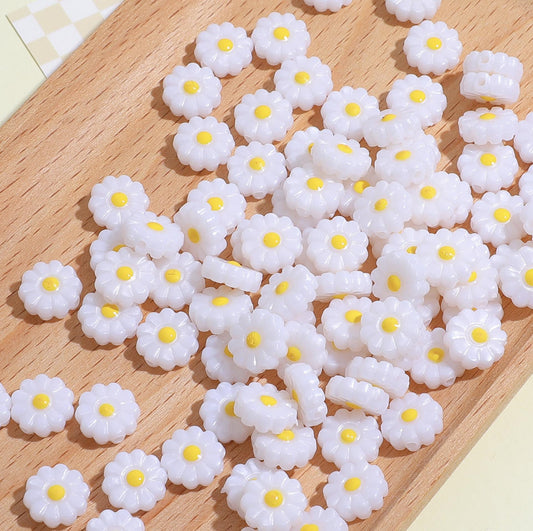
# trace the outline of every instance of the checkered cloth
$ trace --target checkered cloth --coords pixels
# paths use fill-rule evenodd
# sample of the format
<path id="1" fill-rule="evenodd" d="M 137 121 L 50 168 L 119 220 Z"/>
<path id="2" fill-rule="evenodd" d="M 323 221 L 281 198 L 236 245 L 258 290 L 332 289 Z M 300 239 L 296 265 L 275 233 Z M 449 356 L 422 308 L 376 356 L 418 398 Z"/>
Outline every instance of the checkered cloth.
<path id="1" fill-rule="evenodd" d="M 38 64 L 47 77 L 51 75 L 71 52 L 75 50 L 83 41 L 90 34 L 103 22 L 123 0 L 33 0 L 27 6 L 9 14 L 8 18 Z"/>

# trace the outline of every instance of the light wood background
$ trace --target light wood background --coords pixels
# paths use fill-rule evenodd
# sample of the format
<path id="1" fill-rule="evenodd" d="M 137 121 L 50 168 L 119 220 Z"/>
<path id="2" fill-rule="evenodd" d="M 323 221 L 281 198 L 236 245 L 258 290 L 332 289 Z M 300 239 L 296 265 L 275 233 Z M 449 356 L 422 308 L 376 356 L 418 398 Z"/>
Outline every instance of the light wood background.
<path id="1" fill-rule="evenodd" d="M 206 172 L 196 175 L 179 163 L 171 145 L 179 121 L 163 105 L 161 80 L 175 65 L 193 61 L 193 43 L 197 33 L 211 23 L 233 22 L 251 32 L 257 19 L 272 11 L 291 12 L 307 23 L 312 39 L 308 54 L 318 56 L 331 66 L 336 90 L 345 84 L 364 87 L 383 104 L 393 80 L 415 70 L 409 68 L 401 50 L 409 25 L 399 23 L 383 8 L 384 0 L 357 0 L 336 14 L 318 14 L 301 0 L 253 2 L 209 1 L 127 0 L 0 131 L 0 380 L 11 394 L 24 378 L 32 378 L 42 372 L 60 376 L 78 397 L 95 383 L 115 381 L 134 391 L 142 412 L 137 431 L 120 445 L 99 446 L 82 436 L 74 419 L 63 432 L 43 439 L 23 434 L 14 422 L 0 430 L 0 530 L 42 529 L 31 520 L 22 503 L 25 480 L 42 466 L 62 462 L 81 471 L 92 491 L 88 511 L 71 528 L 83 530 L 88 520 L 110 505 L 101 489 L 104 466 L 120 451 L 140 448 L 159 457 L 162 443 L 178 428 L 202 423 L 198 413 L 204 392 L 217 384 L 207 378 L 198 354 L 187 367 L 170 372 L 149 368 L 135 350 L 134 339 L 117 348 L 100 347 L 82 335 L 75 313 L 65 319 L 44 323 L 26 313 L 16 294 L 22 274 L 36 262 L 57 259 L 74 266 L 84 284 L 84 294 L 93 290 L 94 275 L 90 269 L 88 248 L 99 228 L 93 221 L 87 207 L 91 187 L 106 175 L 126 173 L 143 183 L 151 199 L 150 210 L 171 217 L 198 180 L 215 176 Z M 504 327 L 510 337 L 505 357 L 487 372 L 471 371 L 451 388 L 430 392 L 444 407 L 445 430 L 433 445 L 413 454 L 397 452 L 384 442 L 378 460 L 390 485 L 384 508 L 365 521 L 352 524 L 353 529 L 404 529 L 529 375 L 532 369 L 530 329 L 532 322 L 530 311 L 516 309 L 505 299 Z M 484 49 L 502 50 L 523 60 L 525 72 L 520 102 L 513 107 L 522 119 L 532 107 L 533 56 L 530 51 L 533 38 L 533 4 L 528 0 L 470 0 L 462 2 L 444 1 L 435 18 L 458 30 L 466 52 Z M 250 442 L 228 445 L 225 469 L 211 486 L 190 491 L 170 484 L 165 498 L 151 511 L 141 515 L 149 530 L 203 529 L 238 530 L 246 524 L 229 511 L 220 490 L 232 467 L 252 456 Z M 432 129 L 444 154 L 441 167 L 454 172 L 463 144 L 458 136 L 457 117 L 476 106 L 459 95 L 461 66 L 436 79 L 442 83 L 449 102 L 443 121 Z M 273 68 L 258 58 L 236 78 L 223 79 L 223 102 L 213 115 L 233 125 L 232 110 L 243 95 L 261 88 L 273 89 Z M 334 467 L 316 455 L 310 466 L 290 473 L 301 481 L 311 505 L 325 505 L 321 490 Z M 318 109 L 295 113 L 295 129 L 322 125 Z M 266 201 L 250 203 L 249 211 L 265 212 L 270 205 Z M 225 168 L 218 168 L 216 175 L 225 176 Z M 420 392 L 425 389 L 415 385 L 411 389 Z"/>

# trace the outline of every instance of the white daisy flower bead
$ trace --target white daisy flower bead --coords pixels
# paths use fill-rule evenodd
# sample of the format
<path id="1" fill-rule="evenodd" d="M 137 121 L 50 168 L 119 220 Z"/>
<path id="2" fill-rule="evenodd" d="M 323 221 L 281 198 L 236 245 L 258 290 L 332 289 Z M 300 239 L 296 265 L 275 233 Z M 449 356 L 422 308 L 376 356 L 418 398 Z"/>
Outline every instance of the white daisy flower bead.
<path id="1" fill-rule="evenodd" d="M 288 217 L 279 217 L 272 213 L 267 213 L 266 215 L 254 214 L 243 226 L 240 238 L 240 251 L 244 260 L 241 261 L 253 269 L 272 274 L 287 266 L 292 265 L 297 256 L 301 255 L 302 247 L 302 239 L 300 230 L 296 227 Z M 232 244 L 235 249 L 234 241 L 232 237 Z"/>
<path id="2" fill-rule="evenodd" d="M 234 112 L 235 122 L 235 128 L 239 134 L 245 138 L 248 142 L 254 141 L 258 141 L 264 144 L 282 140 L 293 124 L 292 106 L 290 102 L 283 97 L 279 92 L 275 91 L 270 92 L 263 89 L 259 89 L 253 94 L 246 94 L 235 108 Z"/>
<path id="3" fill-rule="evenodd" d="M 290 479 L 284 470 L 272 470 L 259 473 L 254 481 L 247 481 L 240 502 L 240 506 L 247 524 L 254 528 L 266 531 L 283 531 L 289 529 L 292 524 L 303 512 L 307 505 L 307 501 L 299 481 L 295 479 Z"/>
<path id="4" fill-rule="evenodd" d="M 73 310 L 79 306 L 82 285 L 74 269 L 70 266 L 64 266 L 59 260 L 53 260 L 49 263 L 41 262 L 36 263 L 31 270 L 26 271 L 23 275 L 18 291 L 18 295 L 24 305 L 25 310 L 32 315 L 37 315 L 43 320 L 66 317 L 70 310 Z"/>
<path id="5" fill-rule="evenodd" d="M 294 211 L 300 217 L 310 217 L 315 221 L 333 215 L 339 205 L 344 189 L 342 184 L 330 178 L 325 178 L 317 177 L 314 169 L 310 164 L 303 167 L 294 167 L 289 176 L 283 183 L 283 190 L 285 202 L 288 208 Z"/>
<path id="6" fill-rule="evenodd" d="M 386 408 L 389 402 L 389 396 L 385 391 L 366 382 L 362 382 L 358 381 L 354 378 L 337 375 L 331 378 L 326 386 L 325 394 L 327 399 L 333 403 L 351 409 L 360 410 L 371 415 L 381 415 Z"/>
<path id="7" fill-rule="evenodd" d="M 140 414 L 140 410 L 131 391 L 123 389 L 115 382 L 108 385 L 96 384 L 89 391 L 84 393 L 80 396 L 78 406 L 75 412 L 75 417 L 80 426 L 81 431 L 85 437 L 94 439 L 97 443 L 102 445 L 110 442 L 116 444 L 122 442 L 126 436 L 131 434 L 135 431 Z"/>
<path id="8" fill-rule="evenodd" d="M 328 11 L 335 12 L 339 11 L 342 7 L 347 6 L 351 4 L 352 0 L 304 0 L 304 3 L 309 6 L 314 7 L 316 11 L 321 12 Z"/>
<path id="9" fill-rule="evenodd" d="M 348 139 L 343 135 L 339 134 L 324 134 L 314 144 L 311 150 L 311 155 L 314 167 L 320 175 L 327 176 L 338 181 L 349 180 L 353 181 L 363 178 L 368 172 L 372 163 L 368 150 L 360 146 L 356 140 Z"/>
<path id="10" fill-rule="evenodd" d="M 231 339 L 227 347 L 233 355 L 234 363 L 254 374 L 259 374 L 266 370 L 276 368 L 281 358 L 285 356 L 287 352 L 286 342 L 288 337 L 283 318 L 276 314 L 264 309 L 257 309 L 251 312 L 242 313 L 236 324 L 232 325 L 229 330 Z"/>
<path id="11" fill-rule="evenodd" d="M 306 426 L 315 426 L 321 424 L 327 416 L 327 407 L 325 403 L 325 394 L 319 386 L 319 380 L 312 367 L 306 363 L 300 363 L 298 362 L 288 366 L 284 371 L 283 378 L 291 397 L 295 400 L 298 406 L 298 415 L 301 422 Z"/>
<path id="12" fill-rule="evenodd" d="M 324 458 L 328 461 L 334 463 L 339 469 L 346 463 L 351 462 L 366 461 L 370 462 L 376 459 L 383 440 L 377 421 L 373 417 L 365 415 L 363 411 L 340 409 L 332 416 L 326 417 L 317 438 Z"/>
<path id="13" fill-rule="evenodd" d="M 449 354 L 448 348 L 444 341 L 445 330 L 442 328 L 435 328 L 419 343 L 415 346 L 416 355 L 411 361 L 411 365 L 409 370 L 411 377 L 416 383 L 425 385 L 430 389 L 436 389 L 441 386 L 448 387 L 452 385 L 458 377 L 463 375 L 464 369 L 460 364 L 453 360 Z"/>
<path id="14" fill-rule="evenodd" d="M 342 299 L 333 299 L 323 313 L 321 318 L 323 334 L 327 340 L 333 342 L 336 348 L 342 350 L 349 349 L 356 352 L 363 348 L 363 343 L 360 337 L 361 323 L 362 316 L 370 309 L 372 302 L 366 297 L 359 298 L 352 296 L 347 296 Z"/>
<path id="15" fill-rule="evenodd" d="M 374 302 L 362 316 L 360 328 L 360 339 L 364 342 L 371 353 L 392 362 L 405 356 L 409 356 L 416 343 L 420 338 L 425 329 L 424 323 L 416 308 L 410 301 L 398 299 L 394 297 L 389 297 L 384 300 Z"/>
<path id="16" fill-rule="evenodd" d="M 6 426 L 9 422 L 11 415 L 10 411 L 11 409 L 11 397 L 6 391 L 3 385 L 0 382 L 0 427 Z"/>
<path id="17" fill-rule="evenodd" d="M 160 308 L 169 307 L 176 311 L 182 309 L 185 305 L 190 303 L 194 294 L 204 289 L 205 282 L 201 272 L 202 265 L 188 252 L 181 252 L 170 258 L 164 258 L 153 262 L 156 268 L 154 285 L 150 293 L 150 297 Z"/>
<path id="18" fill-rule="evenodd" d="M 458 169 L 462 180 L 466 181 L 476 193 L 483 193 L 487 191 L 496 192 L 502 188 L 507 188 L 512 184 L 519 168 L 515 153 L 511 146 L 500 144 L 490 144 L 482 145 L 468 144 L 464 148 L 457 162 Z"/>
<path id="19" fill-rule="evenodd" d="M 358 297 L 367 297 L 372 291 L 372 282 L 370 274 L 359 271 L 340 271 L 334 273 L 330 272 L 322 274 L 316 277 L 318 283 L 316 299 L 321 302 L 328 302 L 332 299 L 337 298 L 341 298 L 347 295 L 352 295 Z"/>
<path id="20" fill-rule="evenodd" d="M 188 120 L 195 116 L 207 117 L 216 107 L 220 106 L 222 85 L 219 79 L 215 77 L 212 70 L 206 67 L 201 67 L 196 63 L 190 63 L 184 66 L 176 66 L 171 73 L 164 78 L 162 99 L 175 116 L 183 116 Z"/>
<path id="21" fill-rule="evenodd" d="M 346 368 L 346 376 L 354 378 L 360 381 L 364 381 L 382 389 L 392 398 L 399 398 L 405 395 L 408 390 L 409 384 L 409 377 L 401 368 L 397 367 L 386 361 L 379 361 L 372 357 L 355 357 Z"/>
<path id="22" fill-rule="evenodd" d="M 378 114 L 370 117 L 363 123 L 363 132 L 364 138 L 368 145 L 372 147 L 375 146 L 383 148 L 395 144 L 399 144 L 419 135 L 422 132 L 420 120 L 413 112 L 405 112 L 401 113 L 386 109 Z"/>
<path id="23" fill-rule="evenodd" d="M 427 230 L 417 230 L 407 226 L 403 231 L 391 235 L 383 247 L 381 255 L 385 255 L 390 253 L 394 253 L 398 251 L 409 253 L 411 255 L 415 256 L 418 248 L 427 238 L 429 234 Z"/>
<path id="24" fill-rule="evenodd" d="M 245 146 L 239 146 L 227 162 L 228 172 L 228 181 L 236 185 L 243 196 L 251 196 L 258 200 L 275 191 L 285 179 L 287 175 L 284 156 L 271 144 L 264 144 L 254 141 Z"/>
<path id="25" fill-rule="evenodd" d="M 292 221 L 294 225 L 302 231 L 308 228 L 314 228 L 319 220 L 310 216 L 302 216 L 286 204 L 286 196 L 283 187 L 278 188 L 280 189 L 275 190 L 271 197 L 272 207 L 272 212 L 279 217 L 289 217 Z M 303 257 L 299 256 L 296 260 L 301 263 Z"/>
<path id="26" fill-rule="evenodd" d="M 374 186 L 379 179 L 376 174 L 372 165 L 366 175 L 361 179 L 354 181 L 343 181 L 344 193 L 341 199 L 338 209 L 341 214 L 346 217 L 351 217 L 354 210 L 354 202 L 355 198 L 360 196 L 364 190 L 370 186 Z"/>
<path id="27" fill-rule="evenodd" d="M 274 469 L 278 467 L 284 470 L 290 470 L 296 467 L 300 468 L 306 466 L 314 455 L 316 451 L 316 442 L 313 430 L 309 427 L 295 426 L 289 429 L 285 430 L 278 434 L 254 432 L 251 438 L 254 456 L 262 461 L 270 468 Z"/>
<path id="28" fill-rule="evenodd" d="M 316 297 L 317 280 L 313 274 L 303 265 L 297 265 L 295 266 L 286 266 L 282 271 L 271 276 L 268 283 L 261 288 L 261 295 L 258 302 L 258 308 L 266 309 L 281 316 L 285 320 L 290 320 L 296 316 L 306 311 L 309 303 L 313 301 Z"/>
<path id="29" fill-rule="evenodd" d="M 428 282 L 425 279 L 425 272 L 421 263 L 412 255 L 401 251 L 397 251 L 392 253 L 388 253 L 378 258 L 375 269 L 371 272 L 371 277 L 373 285 L 372 291 L 375 296 L 380 299 L 384 299 L 391 296 L 401 300 L 406 299 L 418 304 L 422 304 L 425 296 L 429 291 L 430 287 Z"/>
<path id="30" fill-rule="evenodd" d="M 316 531 L 316 529 L 328 529 L 338 531 L 348 531 L 348 527 L 346 523 L 334 509 L 330 508 L 325 509 L 319 506 L 313 506 L 307 511 L 303 512 L 301 516 L 296 521 L 291 528 L 291 531 Z"/>
<path id="31" fill-rule="evenodd" d="M 492 104 L 512 104 L 518 100 L 520 93 L 520 87 L 519 83 L 509 78 L 499 74 L 490 74 L 483 72 L 464 72 L 460 85 L 460 93 L 466 98 L 474 100 L 482 103 L 489 102 Z"/>
<path id="32" fill-rule="evenodd" d="M 421 23 L 410 28 L 408 35 L 405 39 L 403 49 L 410 66 L 418 69 L 420 73 L 440 75 L 456 66 L 459 62 L 462 49 L 462 44 L 459 39 L 457 31 L 448 27 L 445 23 L 441 21 L 434 23 L 428 20 L 426 20 Z"/>
<path id="33" fill-rule="evenodd" d="M 102 487 L 103 492 L 107 495 L 112 506 L 125 509 L 133 514 L 140 510 L 147 511 L 151 509 L 164 497 L 166 490 L 167 473 L 156 456 L 145 454 L 141 449 L 136 449 L 131 452 L 119 452 L 114 459 L 105 466 Z"/>
<path id="34" fill-rule="evenodd" d="M 108 176 L 104 178 L 102 182 L 93 186 L 90 199 L 88 203 L 88 207 L 91 212 L 96 223 L 109 229 L 115 228 L 122 224 L 127 218 L 133 214 L 141 213 L 147 210 L 149 203 L 149 199 L 144 190 L 143 186 L 140 182 L 132 181 L 130 177 L 126 175 L 122 175 L 117 178 L 113 176 Z"/>
<path id="35" fill-rule="evenodd" d="M 145 527 L 144 524 L 140 518 L 134 517 L 127 511 L 124 509 L 119 509 L 117 512 L 107 509 L 100 513 L 98 517 L 90 520 L 87 524 L 86 531 L 112 531 L 116 529 L 126 529 L 129 531 L 144 531 Z"/>
<path id="36" fill-rule="evenodd" d="M 227 21 L 220 25 L 210 24 L 205 31 L 200 32 L 196 39 L 196 44 L 194 52 L 196 58 L 202 66 L 211 68 L 215 75 L 221 78 L 230 75 L 234 76 L 240 73 L 242 69 L 251 63 L 252 59 L 253 41 L 246 35 L 246 30 L 240 27 L 236 27 Z"/>
<path id="37" fill-rule="evenodd" d="M 399 22 L 406 22 L 408 21 L 414 24 L 419 24 L 425 19 L 432 19 L 440 6 L 442 0 L 386 0 L 385 5 L 388 12 L 396 17 Z"/>
<path id="38" fill-rule="evenodd" d="M 228 332 L 218 335 L 212 335 L 207 338 L 206 343 L 201 355 L 201 359 L 209 378 L 223 382 L 235 383 L 240 382 L 246 383 L 252 375 L 250 372 L 236 365 L 233 360 L 233 355 L 229 349 L 228 344 L 231 338 Z"/>
<path id="39" fill-rule="evenodd" d="M 392 87 L 387 96 L 387 106 L 391 111 L 406 112 L 411 112 L 417 115 L 423 129 L 439 122 L 447 105 L 447 99 L 443 92 L 441 84 L 433 81 L 428 75 L 418 76 L 409 73 L 405 78 L 394 81 Z"/>
<path id="40" fill-rule="evenodd" d="M 189 316 L 200 332 L 205 332 L 209 331 L 214 334 L 220 334 L 238 323 L 241 316 L 246 315 L 252 310 L 252 303 L 249 296 L 241 291 L 224 286 L 220 286 L 216 288 L 209 287 L 200 292 L 193 295 L 189 308 Z"/>
<path id="41" fill-rule="evenodd" d="M 202 276 L 206 279 L 238 289 L 242 291 L 255 292 L 259 291 L 262 281 L 263 275 L 259 272 L 243 266 L 235 261 L 227 261 L 217 257 L 207 256 L 204 260 L 201 270 Z"/>
<path id="42" fill-rule="evenodd" d="M 325 130 L 311 126 L 304 130 L 297 130 L 288 142 L 284 151 L 287 167 L 290 171 L 296 167 L 304 167 L 312 164 L 311 151 L 314 144 L 319 138 L 329 136 L 329 133 Z"/>
<path id="43" fill-rule="evenodd" d="M 361 231 L 357 222 L 347 220 L 341 216 L 336 216 L 330 220 L 326 219 L 320 221 L 315 228 L 308 231 L 305 236 L 305 254 L 319 273 L 358 270 L 368 257 L 368 236 Z"/>
<path id="44" fill-rule="evenodd" d="M 527 234 L 522 223 L 521 214 L 524 208 L 523 200 L 520 196 L 512 195 L 507 191 L 501 190 L 495 194 L 491 192 L 485 193 L 482 198 L 475 203 L 472 208 L 472 215 L 470 223 L 473 231 L 477 232 L 481 237 L 485 243 L 490 243 L 496 247 L 516 239 L 520 239 Z"/>
<path id="45" fill-rule="evenodd" d="M 316 105 L 322 105 L 331 91 L 333 86 L 330 67 L 322 63 L 318 57 L 311 57 L 300 56 L 283 61 L 274 76 L 274 81 L 276 89 L 284 98 L 290 102 L 293 108 L 299 108 L 305 111 L 309 110 Z"/>
<path id="46" fill-rule="evenodd" d="M 512 140 L 516 132 L 518 124 L 518 119 L 516 115 L 512 110 L 499 107 L 492 107 L 491 109 L 485 108 L 479 108 L 474 111 L 467 111 L 458 119 L 459 132 L 464 141 L 479 145 L 492 144 L 499 144 L 504 141 Z"/>
<path id="47" fill-rule="evenodd" d="M 386 148 L 379 150 L 376 157 L 375 168 L 376 180 L 383 180 L 391 182 L 395 181 L 404 186 L 420 183 L 430 175 L 434 173 L 441 156 L 434 137 L 430 135 L 420 134 L 413 138 L 398 144 L 394 144 Z"/>
<path id="48" fill-rule="evenodd" d="M 65 464 L 59 464 L 53 467 L 44 466 L 39 469 L 36 475 L 32 476 L 27 480 L 23 503 L 29 510 L 31 518 L 36 522 L 43 522 L 48 528 L 55 528 L 61 525 L 72 525 L 79 516 L 85 513 L 90 492 L 88 485 L 84 482 L 80 471 L 69 469 Z"/>
<path id="49" fill-rule="evenodd" d="M 515 57 L 510 56 L 502 52 L 493 52 L 489 50 L 473 51 L 466 56 L 463 65 L 464 72 L 485 72 L 491 74 L 499 74 L 514 80 L 520 83 L 523 73 L 523 64 Z"/>
<path id="50" fill-rule="evenodd" d="M 293 14 L 289 13 L 281 14 L 277 12 L 272 12 L 268 16 L 259 19 L 251 35 L 255 51 L 258 57 L 265 59 L 271 65 L 276 65 L 281 63 L 287 59 L 303 55 L 305 56 L 309 45 L 311 41 L 310 36 L 305 23 L 301 20 L 296 19 Z"/>
<path id="51" fill-rule="evenodd" d="M 200 485 L 205 486 L 209 485 L 217 475 L 222 472 L 225 449 L 218 441 L 214 433 L 208 430 L 204 431 L 196 426 L 191 426 L 185 429 L 177 429 L 170 438 L 163 443 L 161 465 L 167 472 L 169 481 L 177 485 L 182 485 L 188 489 L 194 489 Z"/>
<path id="52" fill-rule="evenodd" d="M 359 142 L 363 137 L 363 124 L 370 117 L 379 115 L 379 104 L 376 98 L 372 96 L 363 88 L 353 88 L 349 86 L 344 86 L 338 91 L 331 92 L 322 106 L 320 111 L 324 122 L 324 127 L 330 130 L 334 133 L 343 135 L 349 139 L 353 139 Z"/>
<path id="53" fill-rule="evenodd" d="M 527 171 L 523 173 L 518 182 L 519 186 L 519 194 L 522 198 L 525 204 L 533 200 L 533 166 L 530 166 Z"/>
<path id="54" fill-rule="evenodd" d="M 119 345 L 123 343 L 126 339 L 135 336 L 137 328 L 143 317 L 143 313 L 139 305 L 135 305 L 124 307 L 114 303 L 108 303 L 99 293 L 89 293 L 84 298 L 81 306 L 77 314 L 84 335 L 95 340 L 100 345 L 104 345 L 108 344 Z"/>
<path id="55" fill-rule="evenodd" d="M 354 199 L 354 206 L 353 219 L 368 236 L 386 237 L 395 232 L 399 232 L 403 229 L 405 224 L 412 217 L 412 202 L 410 196 L 403 186 L 395 182 L 378 181 L 375 186 L 366 188 L 360 196 Z"/>
<path id="56" fill-rule="evenodd" d="M 499 293 L 496 298 L 490 300 L 482 305 L 469 307 L 472 311 L 483 310 L 489 313 L 501 321 L 503 318 L 504 311 L 503 313 L 502 301 Z M 444 299 L 442 302 L 442 320 L 446 326 L 451 318 L 456 316 L 461 311 L 466 308 L 462 308 L 448 305 Z"/>
<path id="57" fill-rule="evenodd" d="M 428 282 L 442 290 L 453 288 L 458 284 L 466 282 L 470 276 L 475 266 L 475 257 L 472 250 L 477 240 L 481 245 L 481 238 L 468 233 L 465 229 L 458 229 L 453 232 L 447 229 L 439 229 L 435 234 L 431 234 L 418 246 L 416 254 L 420 259 L 425 269 Z"/>
<path id="58" fill-rule="evenodd" d="M 518 153 L 522 161 L 529 163 L 533 163 L 533 112 L 529 112 L 524 120 L 519 121 L 514 139 L 514 147 Z"/>
<path id="59" fill-rule="evenodd" d="M 223 443 L 234 441 L 240 444 L 244 442 L 253 432 L 253 428 L 244 425 L 236 415 L 234 410 L 235 400 L 237 394 L 244 384 L 240 383 L 231 384 L 227 382 L 221 382 L 216 389 L 211 389 L 206 392 L 204 399 L 199 411 L 205 429 L 214 433 L 219 441 Z"/>
<path id="60" fill-rule="evenodd" d="M 165 308 L 158 312 L 152 312 L 146 315 L 146 319 L 137 329 L 136 349 L 150 367 L 159 367 L 168 372 L 177 366 L 184 367 L 198 350 L 198 330 L 191 322 L 187 314 L 183 312 L 175 312 L 169 308 Z"/>
<path id="61" fill-rule="evenodd" d="M 19 426 L 22 431 L 27 434 L 35 434 L 41 437 L 46 437 L 54 432 L 59 432 L 63 430 L 67 421 L 73 417 L 74 413 L 73 403 L 74 399 L 74 394 L 59 377 L 50 378 L 44 374 L 39 374 L 33 380 L 29 379 L 23 380 L 19 389 L 14 392 L 11 397 L 11 417 Z"/>
<path id="62" fill-rule="evenodd" d="M 412 216 L 410 222 L 416 225 L 425 225 L 429 227 L 442 227 L 450 229 L 455 225 L 463 223 L 469 215 L 473 202 L 470 186 L 464 182 L 455 174 L 442 171 L 427 176 L 421 183 L 407 187 L 412 199 Z"/>
<path id="63" fill-rule="evenodd" d="M 113 251 L 117 251 L 126 246 L 122 228 L 122 224 L 114 229 L 103 229 L 98 235 L 97 239 L 92 242 L 89 248 L 90 257 L 90 265 L 93 270 L 95 269 L 97 264 L 104 259 L 107 252 Z"/>
<path id="64" fill-rule="evenodd" d="M 238 512 L 239 516 L 244 519 L 244 512 L 241 508 L 240 503 L 244 490 L 245 485 L 250 481 L 255 481 L 261 472 L 271 472 L 270 468 L 266 466 L 263 462 L 255 458 L 249 458 L 245 464 L 240 463 L 234 466 L 220 491 L 227 496 L 227 504 L 230 509 Z"/>
<path id="65" fill-rule="evenodd" d="M 376 465 L 372 465 L 365 461 L 359 460 L 355 462 L 345 463 L 341 468 L 328 476 L 328 481 L 323 490 L 327 506 L 336 510 L 341 517 L 348 522 L 355 520 L 356 518 L 365 519 L 371 515 L 372 511 L 380 509 L 383 505 L 383 499 L 388 493 L 388 485 L 380 468 Z"/>
<path id="66" fill-rule="evenodd" d="M 218 122 L 212 115 L 205 118 L 195 116 L 188 121 L 180 125 L 173 141 L 173 146 L 180 161 L 183 165 L 190 166 L 193 171 L 198 172 L 202 170 L 214 171 L 219 165 L 226 164 L 235 145 L 234 140 L 228 127 L 224 122 Z"/>
<path id="67" fill-rule="evenodd" d="M 184 237 L 178 225 L 174 224 L 167 216 L 158 216 L 152 212 L 146 212 L 139 214 L 134 214 L 127 219 L 122 226 L 122 231 L 126 245 L 140 255 L 148 254 L 152 258 L 157 259 L 165 257 L 172 257 L 179 251 L 184 241 Z"/>
<path id="68" fill-rule="evenodd" d="M 140 255 L 125 247 L 116 252 L 111 251 L 106 255 L 105 259 L 98 263 L 95 270 L 95 289 L 108 301 L 124 307 L 142 303 L 146 301 L 155 284 L 155 264 L 145 255 Z"/>
<path id="69" fill-rule="evenodd" d="M 388 408 L 382 415 L 381 430 L 384 438 L 397 450 L 407 450 L 413 452 L 433 443 L 435 439 L 435 435 L 440 433 L 443 428 L 443 409 L 428 393 L 417 394 L 410 392 L 403 397 L 392 400 Z"/>
<path id="70" fill-rule="evenodd" d="M 275 433 L 279 433 L 296 425 L 297 421 L 297 417 L 296 402 L 291 399 L 287 391 L 280 391 L 273 385 L 268 383 L 264 384 L 257 382 L 251 382 L 251 383 L 239 389 L 235 401 L 234 411 L 241 420 L 244 425 L 254 427 L 255 430 L 261 433 L 271 432 Z"/>
<path id="71" fill-rule="evenodd" d="M 287 351 L 285 357 L 281 358 L 277 370 L 279 376 L 283 378 L 288 367 L 294 364 L 303 363 L 311 367 L 314 373 L 319 375 L 327 358 L 326 341 L 323 335 L 319 333 L 313 324 L 293 320 L 285 323 L 285 327 L 288 335 L 287 342 Z"/>
<path id="72" fill-rule="evenodd" d="M 447 322 L 444 341 L 448 348 L 451 359 L 462 365 L 467 370 L 475 368 L 486 369 L 502 357 L 507 340 L 507 334 L 502 330 L 500 320 L 489 312 L 482 310 L 473 311 L 465 308 Z"/>

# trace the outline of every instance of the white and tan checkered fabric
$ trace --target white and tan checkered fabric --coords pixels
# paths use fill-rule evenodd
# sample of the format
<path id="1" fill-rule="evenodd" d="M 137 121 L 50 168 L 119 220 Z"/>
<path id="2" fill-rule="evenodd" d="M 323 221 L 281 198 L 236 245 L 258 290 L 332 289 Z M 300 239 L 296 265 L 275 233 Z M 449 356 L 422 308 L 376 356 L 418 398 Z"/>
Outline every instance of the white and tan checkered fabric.
<path id="1" fill-rule="evenodd" d="M 123 0 L 33 0 L 27 6 L 9 14 L 8 18 L 38 64 L 47 77 L 53 73 L 69 54 L 73 52 L 83 41 L 90 34 L 104 21 Z"/>

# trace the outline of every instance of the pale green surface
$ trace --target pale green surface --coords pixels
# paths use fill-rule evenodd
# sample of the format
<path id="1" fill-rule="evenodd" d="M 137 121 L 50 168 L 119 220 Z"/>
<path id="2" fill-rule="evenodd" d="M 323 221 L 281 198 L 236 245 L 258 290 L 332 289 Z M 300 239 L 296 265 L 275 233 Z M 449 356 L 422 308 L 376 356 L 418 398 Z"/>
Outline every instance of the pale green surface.
<path id="1" fill-rule="evenodd" d="M 520 391 L 429 503 L 409 529 L 409 531 L 520 531 L 533 528 L 533 510 L 532 491 L 533 462 L 530 443 L 533 439 L 532 407 L 533 401 L 533 377 Z M 5 14 L 27 4 L 27 0 L 0 0 L 0 103 L 0 123 L 6 120 L 33 92 L 45 78 L 7 19 Z"/>

